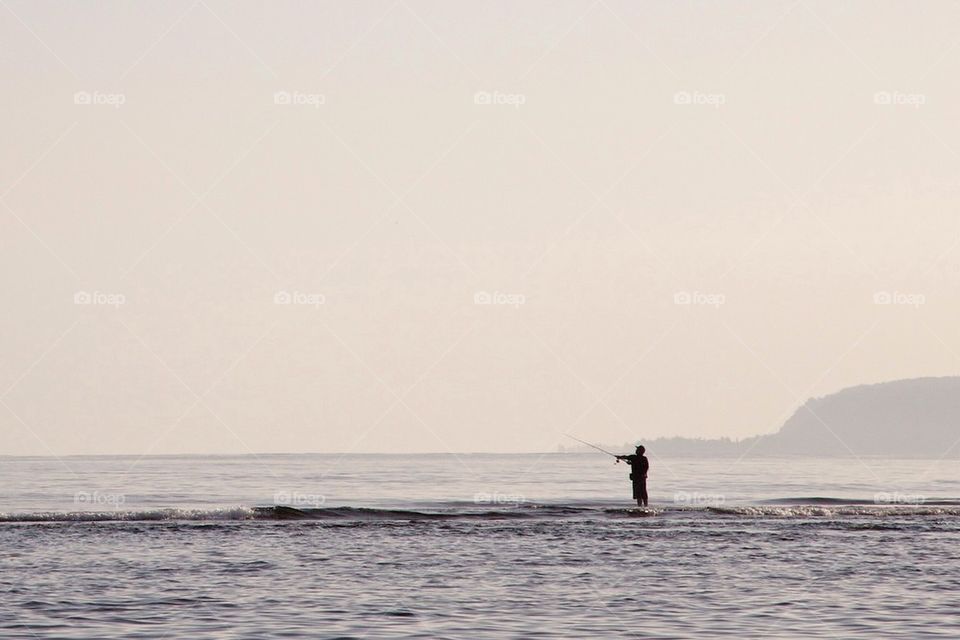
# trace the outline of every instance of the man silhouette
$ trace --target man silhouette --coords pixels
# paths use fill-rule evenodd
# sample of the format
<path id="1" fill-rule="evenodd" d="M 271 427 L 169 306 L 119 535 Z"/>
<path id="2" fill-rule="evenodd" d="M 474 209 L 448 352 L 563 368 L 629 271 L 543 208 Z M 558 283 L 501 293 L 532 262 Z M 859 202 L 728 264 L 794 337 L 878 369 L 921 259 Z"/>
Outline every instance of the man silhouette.
<path id="1" fill-rule="evenodd" d="M 649 462 L 645 455 L 645 447 L 639 444 L 634 455 L 615 456 L 619 460 L 624 460 L 630 465 L 631 469 L 630 478 L 632 482 L 633 492 L 633 498 L 636 499 L 638 506 L 646 507 L 648 504 L 648 499 L 646 485 L 647 475 L 649 468 Z"/>

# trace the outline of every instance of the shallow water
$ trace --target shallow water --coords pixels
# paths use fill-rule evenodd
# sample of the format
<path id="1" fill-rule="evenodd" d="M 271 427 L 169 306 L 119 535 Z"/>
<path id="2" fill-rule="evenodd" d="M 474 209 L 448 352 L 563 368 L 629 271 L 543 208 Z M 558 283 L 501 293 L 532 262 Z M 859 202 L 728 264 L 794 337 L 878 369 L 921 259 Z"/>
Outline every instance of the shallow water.
<path id="1" fill-rule="evenodd" d="M 3 459 L 0 465 L 0 570 L 0 636 L 7 638 L 312 638 L 715 637 L 959 637 L 955 598 L 960 582 L 960 475 L 955 462 L 855 460 L 651 460 L 651 510 L 641 511 L 630 506 L 626 467 L 591 453 L 541 456 L 314 456 Z"/>

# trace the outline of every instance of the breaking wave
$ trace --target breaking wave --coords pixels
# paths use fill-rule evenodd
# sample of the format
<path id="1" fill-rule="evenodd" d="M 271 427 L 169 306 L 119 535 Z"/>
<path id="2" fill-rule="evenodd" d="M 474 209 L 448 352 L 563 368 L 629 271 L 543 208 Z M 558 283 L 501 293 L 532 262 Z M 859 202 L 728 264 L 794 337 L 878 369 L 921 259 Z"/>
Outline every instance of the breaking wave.
<path id="1" fill-rule="evenodd" d="M 821 518 L 960 517 L 960 500 L 941 500 L 913 505 L 889 505 L 857 500 L 821 497 L 817 498 L 781 498 L 750 504 L 693 505 L 656 505 L 647 509 L 614 506 L 608 503 L 580 504 L 575 505 L 522 503 L 517 505 L 496 505 L 491 508 L 479 508 L 475 505 L 416 510 L 351 507 L 296 508 L 287 506 L 264 506 L 205 509 L 180 508 L 59 512 L 0 513 L 0 523 L 85 522 L 139 522 L 214 521 L 229 522 L 252 521 L 393 521 L 397 522 L 458 520 L 462 521 L 552 519 L 641 518 L 649 517 L 686 518 L 721 517 L 760 518 Z"/>

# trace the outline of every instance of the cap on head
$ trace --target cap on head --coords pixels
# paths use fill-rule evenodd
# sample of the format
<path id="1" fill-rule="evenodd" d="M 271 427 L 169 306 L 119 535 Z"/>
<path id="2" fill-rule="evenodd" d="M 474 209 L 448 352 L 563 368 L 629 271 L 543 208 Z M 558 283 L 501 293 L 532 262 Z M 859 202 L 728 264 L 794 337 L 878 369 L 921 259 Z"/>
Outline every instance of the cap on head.
<path id="1" fill-rule="evenodd" d="M 637 445 L 636 449 L 636 453 L 640 455 L 644 454 L 645 452 L 645 447 L 641 445 Z"/>

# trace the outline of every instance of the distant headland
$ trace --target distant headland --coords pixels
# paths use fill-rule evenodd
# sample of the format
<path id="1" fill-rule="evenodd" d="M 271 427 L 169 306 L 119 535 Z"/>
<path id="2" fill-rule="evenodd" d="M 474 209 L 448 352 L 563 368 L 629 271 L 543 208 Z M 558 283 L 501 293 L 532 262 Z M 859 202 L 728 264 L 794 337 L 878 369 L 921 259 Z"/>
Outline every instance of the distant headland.
<path id="1" fill-rule="evenodd" d="M 654 455 L 696 456 L 789 455 L 842 457 L 865 456 L 960 458 L 960 377 L 927 377 L 851 387 L 826 396 L 808 399 L 775 433 L 742 439 L 658 438 L 641 440 Z M 625 451 L 633 447 L 633 442 L 608 448 Z M 560 451 L 582 451 L 585 447 L 561 447 Z"/>

